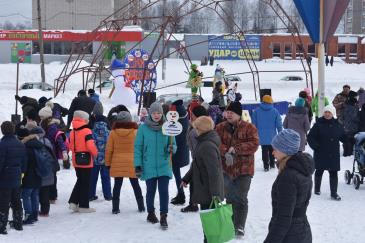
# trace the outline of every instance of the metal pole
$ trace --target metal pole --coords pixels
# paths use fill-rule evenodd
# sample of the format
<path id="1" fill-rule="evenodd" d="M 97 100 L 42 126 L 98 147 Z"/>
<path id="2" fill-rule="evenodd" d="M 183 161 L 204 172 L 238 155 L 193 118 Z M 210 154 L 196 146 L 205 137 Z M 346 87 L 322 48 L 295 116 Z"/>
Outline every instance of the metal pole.
<path id="1" fill-rule="evenodd" d="M 163 58 L 162 61 L 162 82 L 165 83 L 166 79 L 166 58 Z M 162 49 L 164 53 L 163 52 L 163 56 L 165 56 L 165 27 L 163 30 L 163 45 Z M 163 22 L 165 22 L 165 14 L 166 4 L 166 0 L 163 0 Z"/>
<path id="2" fill-rule="evenodd" d="M 324 32 L 323 27 L 324 19 L 323 21 L 324 7 L 324 0 L 320 0 L 320 40 L 318 45 L 318 108 L 319 116 L 322 116 L 324 107 L 325 105 L 325 61 L 324 57 L 325 55 L 325 51 L 323 35 Z"/>
<path id="3" fill-rule="evenodd" d="M 38 36 L 40 51 L 41 77 L 42 86 L 42 90 L 45 91 L 45 78 L 44 59 L 44 47 L 42 30 L 41 15 L 41 13 L 40 0 L 37 0 L 37 4 L 38 20 Z"/>
<path id="4" fill-rule="evenodd" d="M 16 96 L 18 96 L 19 84 L 19 61 L 18 59 L 17 66 L 16 81 Z M 15 113 L 15 115 L 18 115 L 18 100 L 16 100 Z"/>

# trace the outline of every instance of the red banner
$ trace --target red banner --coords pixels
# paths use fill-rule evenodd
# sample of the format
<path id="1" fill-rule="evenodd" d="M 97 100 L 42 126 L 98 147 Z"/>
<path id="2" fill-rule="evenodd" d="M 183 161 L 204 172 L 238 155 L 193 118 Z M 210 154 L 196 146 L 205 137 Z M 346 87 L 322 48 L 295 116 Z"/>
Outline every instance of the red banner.
<path id="1" fill-rule="evenodd" d="M 83 32 L 85 33 L 66 31 L 43 31 L 43 37 L 44 41 L 106 41 L 118 41 L 137 42 L 142 40 L 142 32 L 134 31 L 113 31 L 105 32 L 107 31 L 93 32 Z M 0 30 L 0 40 L 27 41 L 38 41 L 38 31 L 24 31 Z"/>

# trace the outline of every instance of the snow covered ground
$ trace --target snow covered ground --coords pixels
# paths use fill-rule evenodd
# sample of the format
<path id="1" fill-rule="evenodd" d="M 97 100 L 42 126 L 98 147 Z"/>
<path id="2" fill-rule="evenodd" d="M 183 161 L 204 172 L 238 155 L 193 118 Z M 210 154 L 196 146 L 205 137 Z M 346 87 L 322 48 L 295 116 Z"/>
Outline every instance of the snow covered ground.
<path id="1" fill-rule="evenodd" d="M 99 199 L 90 205 L 97 209 L 96 213 L 84 215 L 70 213 L 67 207 L 67 202 L 76 178 L 74 170 L 61 170 L 58 174 L 58 183 L 59 197 L 57 203 L 51 206 L 50 218 L 41 218 L 37 224 L 24 227 L 24 232 L 17 232 L 10 230 L 8 236 L 0 236 L 0 242 L 38 242 L 134 242 L 202 242 L 202 230 L 198 213 L 184 214 L 180 212 L 181 207 L 170 205 L 168 219 L 169 227 L 168 231 L 161 231 L 157 225 L 146 224 L 146 213 L 138 213 L 132 189 L 127 179 L 121 191 L 121 213 L 117 215 L 111 215 L 111 203 L 103 200 L 100 183 L 97 192 Z M 308 218 L 312 228 L 313 242 L 317 243 L 330 242 L 358 242 L 362 239 L 365 220 L 365 212 L 363 208 L 365 200 L 365 185 L 357 191 L 350 185 L 345 185 L 343 178 L 344 170 L 352 168 L 352 157 L 350 158 L 341 158 L 341 166 L 342 170 L 339 174 L 339 187 L 338 191 L 344 200 L 337 202 L 330 200 L 328 173 L 323 176 L 321 196 L 313 195 L 308 208 Z M 260 149 L 256 154 L 256 167 L 249 194 L 249 212 L 246 227 L 246 234 L 242 242 L 256 243 L 264 241 L 271 214 L 271 186 L 277 174 L 276 170 L 264 173 L 261 159 L 261 154 Z M 330 100 L 341 90 L 343 84 L 348 83 L 355 90 L 364 85 L 365 69 L 365 64 L 345 64 L 341 62 L 335 62 L 334 67 L 326 67 L 326 93 Z M 0 82 L 0 121 L 8 120 L 14 112 L 14 104 L 16 65 L 12 64 L 2 64 L 0 68 L 1 77 Z M 264 73 L 260 75 L 262 88 L 271 88 L 274 100 L 283 100 L 294 101 L 298 94 L 305 86 L 305 81 L 299 82 L 290 82 L 278 81 L 287 73 Z M 186 80 L 187 76 L 181 60 L 167 60 L 167 82 L 158 84 L 161 86 Z M 301 70 L 300 62 L 294 61 L 271 60 L 264 62 L 257 62 L 259 70 Z M 67 107 L 81 86 L 81 75 L 75 75 L 67 85 L 67 92 L 57 97 L 55 101 Z M 20 74 L 20 83 L 26 82 L 39 81 L 40 73 L 38 65 L 22 64 Z M 254 96 L 251 75 L 240 76 L 243 80 L 239 87 L 244 100 L 253 100 Z M 248 65 L 244 62 L 219 61 L 228 74 L 248 71 Z M 46 65 L 46 75 L 48 83 L 53 84 L 53 79 L 58 76 L 63 66 L 57 62 Z M 37 98 L 44 96 L 51 97 L 53 92 L 45 92 L 34 90 L 20 91 L 20 96 L 27 95 Z M 169 93 L 189 93 L 189 89 L 180 86 L 159 90 L 157 95 Z M 102 93 L 101 97 L 106 111 L 112 107 L 111 101 L 107 98 L 109 90 Z M 206 76 L 213 76 L 214 67 L 206 66 L 200 68 Z M 204 88 L 202 94 L 208 102 L 211 98 L 211 88 Z M 170 197 L 175 196 L 176 190 L 174 180 L 170 180 Z M 312 64 L 314 79 L 317 74 L 315 59 Z M 290 73 L 290 75 L 300 75 L 304 77 L 302 73 Z M 143 192 L 145 193 L 145 184 L 141 182 Z M 158 197 L 156 197 L 156 207 L 158 211 Z"/>

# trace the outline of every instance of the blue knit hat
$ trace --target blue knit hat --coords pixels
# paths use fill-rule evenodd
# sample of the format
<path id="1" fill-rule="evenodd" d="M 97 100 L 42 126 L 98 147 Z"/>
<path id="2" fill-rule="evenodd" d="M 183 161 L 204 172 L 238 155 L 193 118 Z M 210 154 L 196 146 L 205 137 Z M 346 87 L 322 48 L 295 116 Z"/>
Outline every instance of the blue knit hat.
<path id="1" fill-rule="evenodd" d="M 278 134 L 274 137 L 271 143 L 271 144 L 274 149 L 279 151 L 287 155 L 292 155 L 296 154 L 299 150 L 300 144 L 301 138 L 300 140 L 300 135 L 295 131 L 291 129 L 284 129 Z"/>
<path id="2" fill-rule="evenodd" d="M 300 107 L 304 107 L 305 103 L 305 100 L 302 98 L 297 98 L 295 102 L 295 106 Z"/>

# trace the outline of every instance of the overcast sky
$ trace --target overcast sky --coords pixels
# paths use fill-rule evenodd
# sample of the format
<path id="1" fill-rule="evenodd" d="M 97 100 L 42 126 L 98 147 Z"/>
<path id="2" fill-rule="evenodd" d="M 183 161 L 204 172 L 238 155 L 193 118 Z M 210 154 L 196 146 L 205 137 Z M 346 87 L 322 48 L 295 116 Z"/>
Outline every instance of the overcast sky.
<path id="1" fill-rule="evenodd" d="M 4 23 L 7 19 L 15 24 L 18 22 L 31 21 L 32 15 L 32 0 L 0 0 L 0 23 Z M 23 15 L 28 18 L 25 18 L 21 16 L 20 15 Z M 8 16 L 9 15 L 14 15 L 12 16 Z M 17 14 L 21 14 L 19 15 L 15 15 Z"/>

